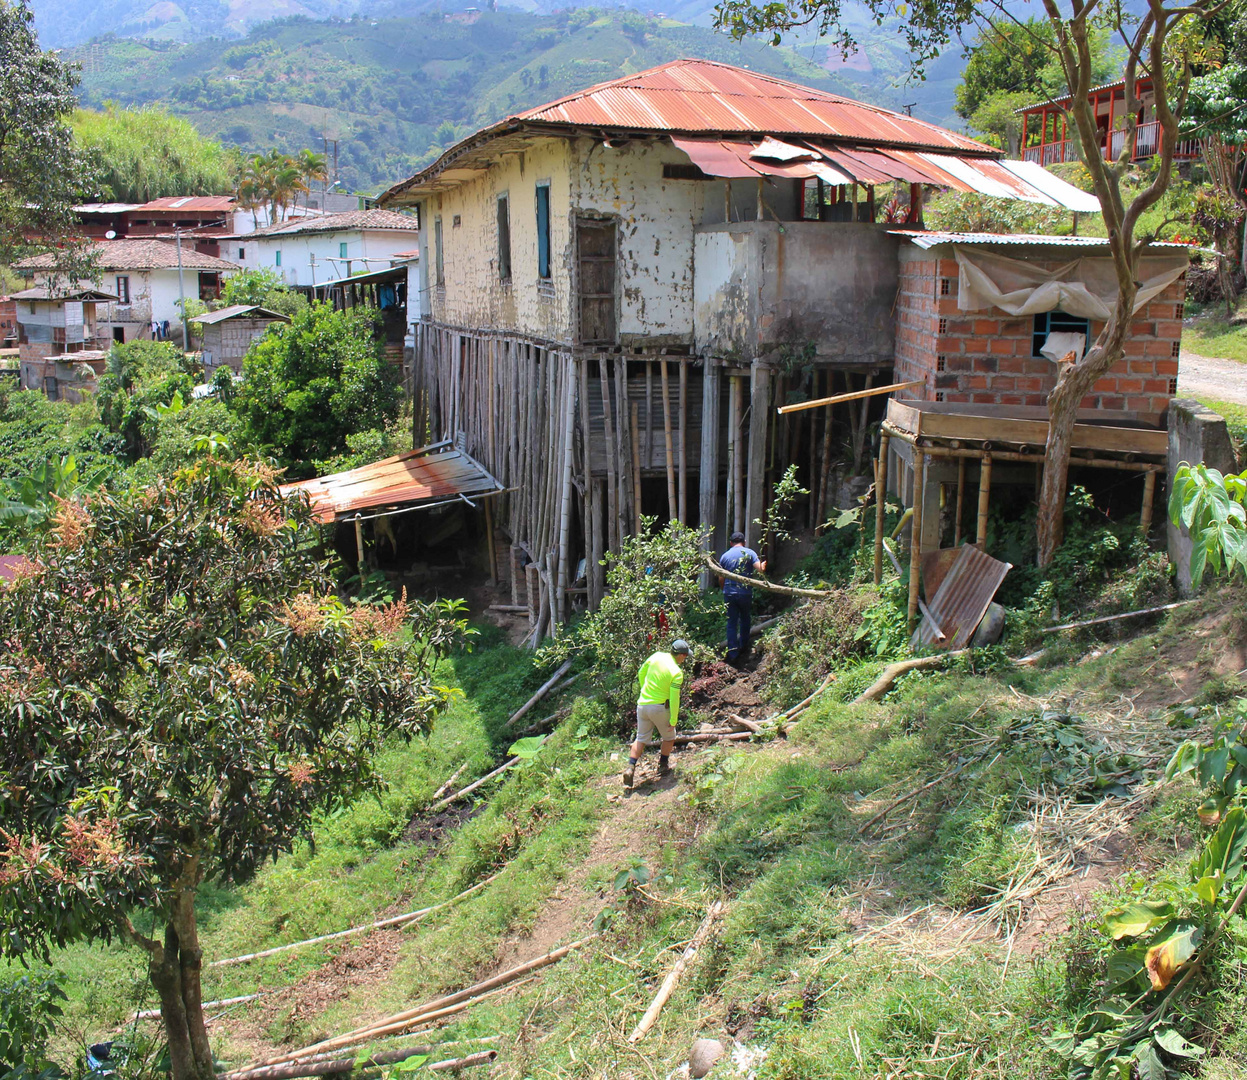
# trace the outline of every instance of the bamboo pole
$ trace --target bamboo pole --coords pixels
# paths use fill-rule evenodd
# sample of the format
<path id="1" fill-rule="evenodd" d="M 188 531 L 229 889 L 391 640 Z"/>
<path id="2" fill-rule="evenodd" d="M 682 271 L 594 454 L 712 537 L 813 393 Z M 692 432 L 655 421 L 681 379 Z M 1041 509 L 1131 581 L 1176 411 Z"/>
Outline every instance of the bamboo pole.
<path id="1" fill-rule="evenodd" d="M 619 527 L 621 540 L 630 532 L 640 532 L 640 499 L 634 497 L 635 491 L 639 490 L 640 471 L 634 467 L 636 460 L 636 440 L 630 437 L 631 428 L 623 426 L 628 422 L 625 418 L 631 415 L 630 398 L 627 383 L 627 361 L 621 358 L 615 364 L 616 393 L 620 411 L 619 440 L 619 451 L 622 464 L 621 473 L 625 479 L 630 469 L 634 474 L 632 488 L 625 486 L 621 490 Z M 632 514 L 628 514 L 628 503 L 631 495 L 633 503 Z"/>
<path id="2" fill-rule="evenodd" d="M 646 435 L 644 460 L 646 468 L 653 468 L 654 449 L 653 440 L 653 363 L 647 360 L 645 364 L 646 394 L 646 421 L 645 425 Z"/>
<path id="3" fill-rule="evenodd" d="M 688 364 L 685 360 L 678 363 L 679 379 L 679 417 L 678 430 L 679 452 L 679 521 L 683 524 L 688 524 L 688 465 L 687 442 L 688 414 Z"/>
<path id="4" fill-rule="evenodd" d="M 699 463 L 699 519 L 702 532 L 702 550 L 708 552 L 713 542 L 717 519 L 719 464 L 719 430 L 721 369 L 711 358 L 704 360 L 700 458 Z M 701 585 L 703 591 L 711 587 L 710 575 L 703 571 Z"/>
<path id="5" fill-rule="evenodd" d="M 710 934 L 714 923 L 720 916 L 724 909 L 723 901 L 715 901 L 710 907 L 704 919 L 680 957 L 663 982 L 647 1010 L 629 1037 L 629 1042 L 634 1044 L 640 1041 L 653 1026 L 666 1003 L 669 999 L 688 966 L 693 961 Z"/>
<path id="6" fill-rule="evenodd" d="M 976 545 L 981 550 L 985 550 L 992 469 L 992 454 L 984 454 L 981 459 L 978 498 L 978 505 L 976 539 Z"/>
<path id="7" fill-rule="evenodd" d="M 705 561 L 712 573 L 731 580 L 773 593 L 790 596 L 817 599 L 825 598 L 834 595 L 831 591 L 804 589 L 773 584 L 762 579 L 747 577 L 727 570 L 721 566 L 713 556 L 707 554 Z"/>
<path id="8" fill-rule="evenodd" d="M 506 727 L 511 727 L 548 694 L 552 688 L 571 668 L 572 660 L 570 659 L 563 663 L 537 691 L 506 722 Z"/>
<path id="9" fill-rule="evenodd" d="M 962 531 L 962 523 L 966 482 L 967 459 L 961 458 L 958 464 L 958 474 L 956 508 L 954 535 L 954 547 L 960 546 Z"/>
<path id="10" fill-rule="evenodd" d="M 911 632 L 917 619 L 921 568 L 922 527 L 925 496 L 926 456 L 921 449 L 915 448 L 914 455 L 911 532 L 910 547 L 910 577 L 908 590 L 907 620 Z"/>
<path id="11" fill-rule="evenodd" d="M 1134 617 L 1138 617 L 1162 613 L 1194 603 L 1196 600 L 1185 600 L 1158 606 L 1068 623 L 1041 629 L 1041 633 L 1046 634 L 1073 629 L 1078 629 L 1100 624 L 1123 620 Z"/>
<path id="12" fill-rule="evenodd" d="M 613 412 L 611 404 L 610 385 L 606 358 L 603 354 L 599 358 L 599 373 L 603 405 L 608 481 L 607 485 L 608 515 L 607 550 L 618 551 L 620 538 L 618 530 L 619 515 L 618 510 L 617 446 L 613 428 Z"/>
<path id="13" fill-rule="evenodd" d="M 826 508 L 828 488 L 830 481 L 830 472 L 834 407 L 829 405 L 825 409 L 821 463 L 821 469 L 818 475 L 817 502 L 814 526 L 816 535 L 821 535 L 826 524 Z"/>
<path id="14" fill-rule="evenodd" d="M 362 1060 L 352 1057 L 306 1062 L 299 1062 L 256 1069 L 249 1072 L 230 1075 L 237 1080 L 294 1080 L 298 1078 L 345 1074 L 400 1062 L 417 1055 L 425 1056 L 444 1047 L 459 1044 L 452 1042 L 443 1044 L 410 1046 L 374 1054 Z M 455 1059 L 449 1059 L 424 1066 L 433 1071 L 453 1071 L 464 1068 L 491 1063 L 497 1057 L 497 1050 L 490 1049 Z M 483 1040 L 460 1040 L 469 1043 Z"/>
<path id="15" fill-rule="evenodd" d="M 630 409 L 631 419 L 631 447 L 633 482 L 634 521 L 634 531 L 639 534 L 641 527 L 640 519 L 642 502 L 641 495 L 641 465 L 639 460 L 638 417 L 638 404 L 633 402 Z M 668 440 L 668 449 L 670 444 Z"/>
<path id="16" fill-rule="evenodd" d="M 660 360 L 660 390 L 662 398 L 664 428 L 665 460 L 668 495 L 669 518 L 673 521 L 677 520 L 679 515 L 677 497 L 677 487 L 673 443 L 668 362 L 666 358 Z"/>
<path id="17" fill-rule="evenodd" d="M 743 497 L 738 500 L 738 473 L 740 434 L 740 397 L 739 376 L 728 375 L 729 390 L 727 435 L 727 492 L 725 521 L 727 534 L 739 530 L 739 521 L 743 514 Z"/>
<path id="18" fill-rule="evenodd" d="M 586 584 L 588 588 L 588 610 L 596 610 L 601 597 L 595 594 L 595 552 L 599 549 L 596 534 L 599 519 L 596 510 L 597 487 L 593 477 L 592 460 L 592 442 L 588 401 L 588 377 L 587 362 L 582 360 L 578 365 L 579 379 L 579 410 L 580 414 L 584 485 L 582 499 L 584 511 L 584 541 L 586 560 Z"/>
<path id="19" fill-rule="evenodd" d="M 917 386 L 923 385 L 923 380 L 913 380 L 905 382 L 892 384 L 886 386 L 869 388 L 858 391 L 853 391 L 829 397 L 786 405 L 778 408 L 778 413 L 782 415 L 813 408 L 882 395 Z"/>
<path id="20" fill-rule="evenodd" d="M 492 505 L 493 501 L 490 497 L 484 500 L 484 510 L 487 552 L 491 578 L 497 585 L 499 579 L 499 567 L 496 548 Z"/>
<path id="21" fill-rule="evenodd" d="M 768 428 L 767 413 L 770 385 L 770 370 L 758 360 L 751 362 L 750 391 L 750 431 L 748 461 L 748 477 L 745 495 L 746 506 L 744 531 L 747 539 L 753 536 L 754 523 L 764 517 L 766 495 L 764 486 Z"/>
<path id="22" fill-rule="evenodd" d="M 518 763 L 521 759 L 517 757 L 509 760 L 457 792 L 447 796 L 429 806 L 427 812 L 431 813 L 439 811 L 462 798 L 466 795 L 477 789 L 487 782 Z"/>
<path id="23" fill-rule="evenodd" d="M 564 398 L 565 418 L 563 432 L 562 487 L 559 533 L 558 576 L 556 608 L 553 618 L 557 622 L 565 621 L 567 617 L 565 607 L 569 573 L 570 554 L 569 550 L 573 483 L 574 430 L 576 403 L 576 380 L 574 376 L 574 362 L 569 358 L 565 361 Z"/>
<path id="24" fill-rule="evenodd" d="M 1147 537 L 1151 529 L 1156 481 L 1156 471 L 1149 471 L 1145 474 L 1143 498 L 1139 530 L 1142 537 Z"/>
<path id="25" fill-rule="evenodd" d="M 357 551 L 357 571 L 362 578 L 365 568 L 364 561 L 365 556 L 364 549 L 364 544 L 361 517 L 357 514 L 354 520 L 354 529 Z"/>
<path id="26" fill-rule="evenodd" d="M 881 583 L 882 575 L 883 534 L 886 509 L 887 476 L 890 436 L 885 432 L 881 435 L 875 488 L 876 504 L 876 521 L 873 572 L 874 582 L 877 587 Z"/>

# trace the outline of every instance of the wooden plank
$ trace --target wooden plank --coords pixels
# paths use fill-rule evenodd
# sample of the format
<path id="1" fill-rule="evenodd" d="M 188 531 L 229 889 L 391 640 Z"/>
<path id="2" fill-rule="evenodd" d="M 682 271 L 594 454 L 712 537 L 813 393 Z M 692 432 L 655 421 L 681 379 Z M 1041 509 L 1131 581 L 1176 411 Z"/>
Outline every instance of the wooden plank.
<path id="1" fill-rule="evenodd" d="M 614 435 L 613 412 L 611 401 L 610 383 L 606 357 L 599 354 L 599 373 L 604 414 L 605 440 L 607 450 L 608 550 L 617 552 L 619 548 L 618 478 L 617 474 L 618 448 Z"/>

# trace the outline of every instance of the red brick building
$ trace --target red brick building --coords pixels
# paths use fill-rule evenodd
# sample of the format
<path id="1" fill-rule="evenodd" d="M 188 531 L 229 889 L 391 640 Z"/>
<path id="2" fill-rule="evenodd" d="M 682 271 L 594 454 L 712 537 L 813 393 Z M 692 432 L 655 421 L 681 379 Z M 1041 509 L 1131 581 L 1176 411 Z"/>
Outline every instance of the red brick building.
<path id="1" fill-rule="evenodd" d="M 1043 407 L 1058 375 L 1056 359 L 1041 352 L 1050 333 L 1074 334 L 1089 345 L 1104 326 L 1101 320 L 1071 315 L 1060 309 L 1030 314 L 1013 314 L 996 306 L 980 308 L 961 295 L 965 278 L 958 252 L 989 252 L 1053 274 L 1069 266 L 1103 261 L 1103 239 L 1067 237 L 1009 237 L 926 233 L 912 234 L 901 246 L 898 296 L 896 306 L 895 381 L 922 380 L 924 384 L 901 395 L 929 400 L 1005 406 Z M 1176 392 L 1185 283 L 1180 275 L 1160 288 L 1138 311 L 1125 346 L 1125 357 L 1082 402 L 1082 408 L 1133 413 L 1144 423 L 1159 423 Z M 1144 259 L 1140 275 L 1145 279 L 1168 276 L 1186 260 L 1184 250 L 1171 248 Z"/>

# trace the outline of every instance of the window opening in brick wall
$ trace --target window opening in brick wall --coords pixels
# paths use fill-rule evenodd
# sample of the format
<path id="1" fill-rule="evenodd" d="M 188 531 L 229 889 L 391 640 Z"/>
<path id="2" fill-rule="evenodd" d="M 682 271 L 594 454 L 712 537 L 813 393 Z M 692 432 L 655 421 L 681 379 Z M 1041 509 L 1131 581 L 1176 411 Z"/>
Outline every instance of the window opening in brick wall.
<path id="1" fill-rule="evenodd" d="M 509 220 L 509 195 L 505 193 L 498 196 L 496 209 L 498 260 L 498 270 L 499 280 L 503 282 L 509 282 L 512 276 L 511 259 L 511 234 Z"/>
<path id="2" fill-rule="evenodd" d="M 1084 350 L 1090 346 L 1090 324 L 1088 319 L 1072 315 L 1059 311 L 1037 313 L 1034 318 L 1032 341 L 1032 357 L 1043 357 L 1042 349 L 1050 333 L 1057 332 L 1083 333 L 1085 340 Z"/>
<path id="3" fill-rule="evenodd" d="M 948 322 L 946 318 L 940 318 L 938 321 L 938 333 L 943 334 L 947 332 L 947 328 Z"/>
<path id="4" fill-rule="evenodd" d="M 944 372 L 946 369 L 946 356 L 943 354 L 937 354 L 936 365 L 936 372 Z"/>
<path id="5" fill-rule="evenodd" d="M 1180 302 L 1175 305 L 1175 319 L 1182 320 L 1185 315 L 1185 309 L 1184 302 Z"/>
<path id="6" fill-rule="evenodd" d="M 115 289 L 119 304 L 128 306 L 131 302 L 130 285 L 129 276 L 121 275 L 116 277 L 115 284 Z"/>
<path id="7" fill-rule="evenodd" d="M 1178 381 L 1177 377 L 1171 377 L 1169 380 L 1168 394 L 1172 397 L 1178 393 Z"/>
<path id="8" fill-rule="evenodd" d="M 937 391 L 935 395 L 935 402 L 943 402 L 945 399 L 945 395 L 943 391 Z"/>
<path id="9" fill-rule="evenodd" d="M 939 278 L 939 294 L 942 296 L 946 296 L 951 295 L 951 279 L 947 278 Z"/>
<path id="10" fill-rule="evenodd" d="M 1180 341 L 1174 341 L 1171 346 L 1171 358 L 1180 358 Z"/>

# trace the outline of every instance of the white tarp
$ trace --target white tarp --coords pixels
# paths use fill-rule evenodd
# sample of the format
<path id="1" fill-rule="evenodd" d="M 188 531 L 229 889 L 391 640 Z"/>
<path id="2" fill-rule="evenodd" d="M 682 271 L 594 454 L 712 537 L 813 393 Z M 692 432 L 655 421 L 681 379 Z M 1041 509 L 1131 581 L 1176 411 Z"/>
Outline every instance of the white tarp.
<path id="1" fill-rule="evenodd" d="M 959 266 L 958 309 L 968 311 L 997 307 L 1013 315 L 1030 315 L 1059 309 L 1071 315 L 1102 321 L 1109 319 L 1116 302 L 1118 286 L 1112 259 L 1106 258 L 1079 258 L 1050 270 L 1031 263 L 984 251 L 967 251 L 954 244 L 954 253 Z M 1188 255 L 1145 257 L 1140 262 L 1141 285 L 1133 307 L 1136 313 L 1148 302 L 1181 276 L 1189 264 Z"/>

